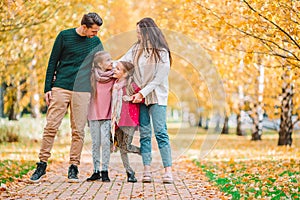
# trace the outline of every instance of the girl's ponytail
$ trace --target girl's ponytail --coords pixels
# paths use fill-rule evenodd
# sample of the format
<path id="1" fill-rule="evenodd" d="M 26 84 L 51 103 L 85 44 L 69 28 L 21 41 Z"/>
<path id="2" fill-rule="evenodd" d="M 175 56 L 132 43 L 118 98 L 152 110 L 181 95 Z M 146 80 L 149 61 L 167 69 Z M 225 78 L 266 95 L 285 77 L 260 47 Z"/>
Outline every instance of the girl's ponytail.
<path id="1" fill-rule="evenodd" d="M 135 94 L 135 91 L 132 85 L 133 81 L 134 65 L 132 63 L 124 61 L 120 61 L 120 63 L 124 66 L 125 70 L 126 73 L 128 74 L 126 78 L 127 82 L 126 80 L 126 91 L 127 95 L 128 95 L 132 96 L 131 95 Z"/>
<path id="2" fill-rule="evenodd" d="M 127 95 L 131 96 L 132 95 L 136 92 L 135 91 L 132 85 L 133 81 L 133 76 L 128 75 L 127 78 L 127 84 L 126 91 Z"/>
<path id="3" fill-rule="evenodd" d="M 99 63 L 102 63 L 104 55 L 110 54 L 108 52 L 104 51 L 99 51 L 95 53 L 94 56 L 92 64 L 91 73 L 90 82 L 91 80 L 91 94 L 92 98 L 95 98 L 97 94 L 97 88 L 96 90 L 97 84 L 95 83 L 97 83 L 95 75 L 95 69 L 97 68 L 101 69 L 101 66 L 99 66 Z"/>
<path id="4" fill-rule="evenodd" d="M 91 80 L 91 94 L 92 98 L 95 98 L 97 93 L 96 86 L 97 88 L 96 84 L 95 71 L 94 61 L 92 64 L 91 73 L 90 82 Z"/>

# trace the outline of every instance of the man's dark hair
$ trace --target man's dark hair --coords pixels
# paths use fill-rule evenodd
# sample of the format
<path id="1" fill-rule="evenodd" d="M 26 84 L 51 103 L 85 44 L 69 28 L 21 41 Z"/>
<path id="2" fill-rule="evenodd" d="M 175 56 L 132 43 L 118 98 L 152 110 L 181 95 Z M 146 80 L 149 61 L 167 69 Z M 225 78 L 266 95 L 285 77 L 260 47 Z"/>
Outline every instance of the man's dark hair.
<path id="1" fill-rule="evenodd" d="M 81 21 L 81 25 L 86 25 L 88 29 L 89 28 L 90 28 L 95 24 L 99 26 L 101 26 L 103 23 L 102 18 L 96 13 L 87 13 L 89 14 L 84 14 L 84 15 Z"/>

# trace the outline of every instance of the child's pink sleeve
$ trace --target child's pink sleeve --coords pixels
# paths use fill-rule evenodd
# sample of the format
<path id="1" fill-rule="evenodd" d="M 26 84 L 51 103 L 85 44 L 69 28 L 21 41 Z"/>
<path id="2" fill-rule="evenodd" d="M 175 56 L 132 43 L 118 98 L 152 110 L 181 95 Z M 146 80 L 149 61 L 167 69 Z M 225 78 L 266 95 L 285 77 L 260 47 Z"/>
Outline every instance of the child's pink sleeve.
<path id="1" fill-rule="evenodd" d="M 137 84 L 134 82 L 132 82 L 133 90 L 134 88 L 135 93 L 137 93 L 142 89 L 140 88 L 139 88 Z"/>

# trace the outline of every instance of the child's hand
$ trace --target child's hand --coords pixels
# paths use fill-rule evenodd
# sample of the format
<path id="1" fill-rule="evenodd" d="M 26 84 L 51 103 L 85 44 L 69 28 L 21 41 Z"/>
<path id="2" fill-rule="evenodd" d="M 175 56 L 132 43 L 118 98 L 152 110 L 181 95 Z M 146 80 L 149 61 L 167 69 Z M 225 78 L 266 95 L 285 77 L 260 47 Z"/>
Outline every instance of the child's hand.
<path id="1" fill-rule="evenodd" d="M 133 97 L 128 95 L 124 95 L 123 97 L 123 101 L 132 101 L 133 99 Z"/>
<path id="2" fill-rule="evenodd" d="M 135 103 L 141 103 L 142 102 L 144 97 L 143 96 L 141 93 L 137 93 L 132 96 L 133 98 L 132 102 Z"/>

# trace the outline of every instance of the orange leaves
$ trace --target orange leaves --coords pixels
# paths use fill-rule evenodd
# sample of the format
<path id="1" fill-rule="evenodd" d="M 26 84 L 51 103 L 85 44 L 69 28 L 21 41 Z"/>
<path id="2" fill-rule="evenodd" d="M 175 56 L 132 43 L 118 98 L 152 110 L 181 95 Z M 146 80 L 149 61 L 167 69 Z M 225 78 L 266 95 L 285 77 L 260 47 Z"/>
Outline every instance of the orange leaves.
<path id="1" fill-rule="evenodd" d="M 230 194 L 234 197 L 236 195 L 236 191 L 240 193 L 241 197 L 248 198 L 252 196 L 256 198 L 265 198 L 269 196 L 275 197 L 278 195 L 284 197 L 295 197 L 297 194 L 298 180 L 300 180 L 300 176 L 299 172 L 294 170 L 297 165 L 282 166 L 280 162 L 286 162 L 286 160 L 268 161 L 250 160 L 252 161 L 241 161 L 236 163 L 238 170 L 233 173 L 229 171 L 224 171 L 224 163 L 220 162 L 214 162 L 214 169 L 217 169 L 215 173 L 219 175 L 211 180 L 216 181 L 223 192 Z M 210 167 L 213 164 L 209 162 L 202 164 L 206 166 L 204 169 L 211 170 Z M 246 169 L 250 169 L 253 173 L 246 172 L 245 168 Z M 226 180 L 226 182 L 222 182 L 221 180 Z"/>
<path id="2" fill-rule="evenodd" d="M 294 147 L 273 147 L 276 142 L 277 135 L 268 133 L 268 134 L 263 136 L 263 140 L 258 143 L 250 142 L 248 137 L 240 137 L 232 135 L 221 135 L 219 141 L 215 147 L 207 157 L 199 162 L 198 164 L 211 180 L 216 183 L 222 191 L 232 196 L 233 199 L 248 198 L 258 199 L 271 197 L 280 199 L 280 197 L 290 199 L 296 198 L 298 194 L 298 189 L 300 185 L 300 175 L 299 171 L 300 161 L 299 159 L 300 155 L 300 135 L 296 134 L 294 138 Z M 191 146 L 196 148 L 196 144 Z"/>

